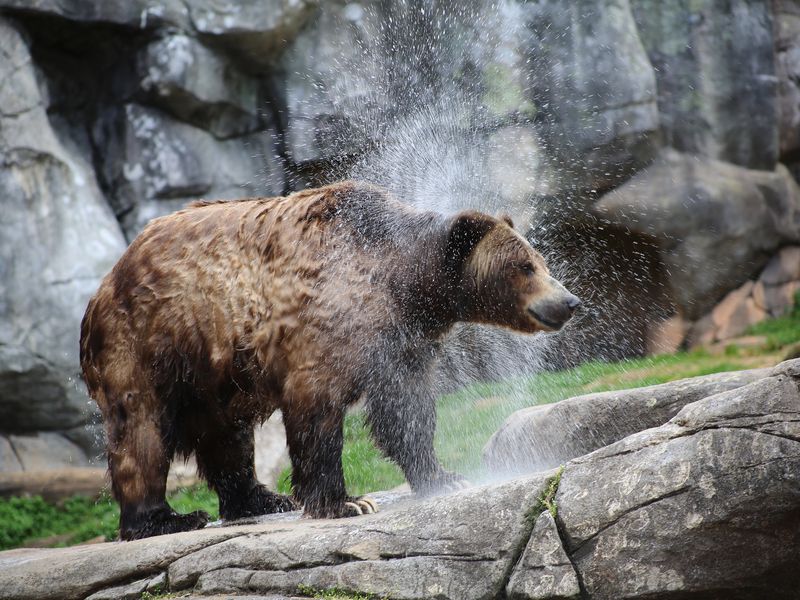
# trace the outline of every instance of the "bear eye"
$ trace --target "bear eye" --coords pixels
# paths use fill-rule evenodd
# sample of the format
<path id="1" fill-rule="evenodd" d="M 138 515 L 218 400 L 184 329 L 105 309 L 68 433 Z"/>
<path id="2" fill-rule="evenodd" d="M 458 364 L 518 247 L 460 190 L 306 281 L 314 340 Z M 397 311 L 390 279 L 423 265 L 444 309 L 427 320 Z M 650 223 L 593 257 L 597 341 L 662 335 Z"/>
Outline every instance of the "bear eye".
<path id="1" fill-rule="evenodd" d="M 535 268 L 533 264 L 528 262 L 519 265 L 520 270 L 524 273 L 529 275 L 535 273 Z"/>

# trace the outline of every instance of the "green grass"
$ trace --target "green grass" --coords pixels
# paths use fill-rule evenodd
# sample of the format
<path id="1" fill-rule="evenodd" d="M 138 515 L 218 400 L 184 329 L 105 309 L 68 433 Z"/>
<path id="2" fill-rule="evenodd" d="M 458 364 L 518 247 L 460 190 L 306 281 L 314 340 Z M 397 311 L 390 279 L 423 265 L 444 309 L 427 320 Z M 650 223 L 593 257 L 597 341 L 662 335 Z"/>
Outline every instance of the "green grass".
<path id="1" fill-rule="evenodd" d="M 755 325 L 746 334 L 765 338 L 761 343 L 746 345 L 734 342 L 715 350 L 699 350 L 611 363 L 591 362 L 566 371 L 552 372 L 496 383 L 478 383 L 441 398 L 438 404 L 438 425 L 435 443 L 438 455 L 446 467 L 474 478 L 481 475 L 481 450 L 490 437 L 510 414 L 521 408 L 551 402 L 586 393 L 645 386 L 711 373 L 772 365 L 781 360 L 787 347 L 800 341 L 800 308 L 796 307 L 790 315 Z M 0 550 L 16 547 L 30 540 L 52 536 L 64 536 L 53 541 L 53 545 L 70 545 L 101 536 L 110 540 L 116 537 L 118 510 L 117 504 L 106 495 L 96 500 L 76 497 L 55 506 L 35 497 L 0 499 Z M 362 414 L 357 412 L 348 416 L 345 422 L 344 473 L 349 492 L 358 495 L 399 485 L 405 480 L 397 466 L 383 458 L 372 442 Z M 202 484 L 170 495 L 169 501 L 176 510 L 183 512 L 201 509 L 218 519 L 217 496 Z M 287 468 L 279 480 L 278 489 L 284 493 L 290 492 L 290 473 Z"/>
<path id="2" fill-rule="evenodd" d="M 38 496 L 26 497 L 0 498 L 0 550 L 18 547 L 29 541 L 56 536 L 51 545 L 56 547 L 77 544 L 101 536 L 108 540 L 116 539 L 119 515 L 119 507 L 107 493 L 96 499 L 76 496 L 57 504 L 48 503 Z M 216 496 L 204 484 L 170 494 L 169 502 L 177 511 L 186 512 L 200 509 L 209 513 L 213 519 L 218 519 L 218 502 Z"/>

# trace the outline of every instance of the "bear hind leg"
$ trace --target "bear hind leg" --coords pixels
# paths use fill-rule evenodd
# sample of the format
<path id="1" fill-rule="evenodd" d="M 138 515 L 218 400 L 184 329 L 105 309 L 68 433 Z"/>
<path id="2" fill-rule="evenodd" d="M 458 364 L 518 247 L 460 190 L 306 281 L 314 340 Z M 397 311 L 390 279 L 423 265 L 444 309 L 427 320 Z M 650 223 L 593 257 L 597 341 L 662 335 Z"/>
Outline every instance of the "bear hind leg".
<path id="1" fill-rule="evenodd" d="M 108 461 L 114 495 L 120 506 L 120 540 L 130 540 L 197 529 L 203 527 L 208 521 L 208 516 L 203 510 L 184 515 L 174 512 L 165 500 L 166 482 L 172 452 L 162 433 L 160 424 L 148 409 L 152 397 L 147 394 L 127 393 L 113 409 L 116 414 L 111 420 L 106 414 L 106 423 L 110 423 L 108 434 Z"/>
<path id="2" fill-rule="evenodd" d="M 197 445 L 196 454 L 200 474 L 217 494 L 219 499 L 220 516 L 225 520 L 229 520 L 274 513 L 287 512 L 300 508 L 291 497 L 273 492 L 258 482 L 255 472 L 254 457 L 254 431 L 251 423 L 237 427 L 220 427 L 219 423 L 209 424 L 205 431 L 205 435 Z M 209 431 L 214 431 L 215 435 L 209 435 Z"/>

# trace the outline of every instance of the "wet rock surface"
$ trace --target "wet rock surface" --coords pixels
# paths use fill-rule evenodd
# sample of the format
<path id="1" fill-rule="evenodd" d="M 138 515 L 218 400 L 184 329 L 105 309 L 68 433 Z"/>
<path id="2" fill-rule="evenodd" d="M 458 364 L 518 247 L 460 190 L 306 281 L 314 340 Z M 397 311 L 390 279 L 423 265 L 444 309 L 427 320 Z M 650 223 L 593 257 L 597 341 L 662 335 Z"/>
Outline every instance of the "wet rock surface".
<path id="1" fill-rule="evenodd" d="M 291 513 L 132 542 L 46 550 L 19 549 L 0 553 L 0 594 L 9 600 L 138 598 L 146 590 L 177 592 L 192 598 L 295 598 L 302 591 L 332 589 L 406 599 L 443 598 L 588 599 L 795 598 L 800 580 L 796 565 L 800 557 L 800 359 L 769 369 L 703 378 L 626 392 L 630 406 L 650 395 L 653 406 L 670 405 L 659 425 L 641 430 L 567 461 L 562 471 L 548 471 L 421 501 L 406 494 L 376 494 L 382 513 L 343 520 L 307 520 Z M 594 395 L 595 408 L 626 403 L 610 395 Z M 577 399 L 561 403 L 580 413 Z"/>

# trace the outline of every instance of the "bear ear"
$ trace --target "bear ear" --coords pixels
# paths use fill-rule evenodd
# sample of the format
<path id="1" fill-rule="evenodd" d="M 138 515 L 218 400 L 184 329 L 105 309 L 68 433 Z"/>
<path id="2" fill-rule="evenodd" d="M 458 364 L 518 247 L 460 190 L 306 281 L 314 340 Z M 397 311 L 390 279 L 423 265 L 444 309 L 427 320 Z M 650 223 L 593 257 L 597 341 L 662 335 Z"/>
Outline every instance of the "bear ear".
<path id="1" fill-rule="evenodd" d="M 498 219 L 506 223 L 509 227 L 514 228 L 514 224 L 512 219 L 510 215 L 503 213 L 498 216 Z"/>
<path id="2" fill-rule="evenodd" d="M 456 215 L 450 222 L 447 240 L 446 257 L 448 264 L 453 271 L 457 270 L 487 233 L 497 225 L 497 220 L 487 215 L 474 211 L 465 211 Z"/>

